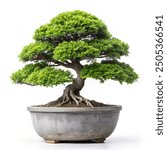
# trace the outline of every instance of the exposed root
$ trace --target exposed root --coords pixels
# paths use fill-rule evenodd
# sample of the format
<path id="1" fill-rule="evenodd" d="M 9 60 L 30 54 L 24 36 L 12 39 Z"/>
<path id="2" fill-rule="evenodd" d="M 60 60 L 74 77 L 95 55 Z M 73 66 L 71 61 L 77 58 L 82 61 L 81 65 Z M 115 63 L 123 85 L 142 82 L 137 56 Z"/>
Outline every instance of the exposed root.
<path id="1" fill-rule="evenodd" d="M 75 93 L 71 90 L 67 91 L 69 92 L 65 91 L 63 95 L 62 102 L 58 105 L 57 106 L 59 107 L 67 103 L 72 103 L 72 101 L 74 101 L 78 107 L 80 104 L 81 103 L 85 103 L 87 106 L 94 107 L 89 100 L 79 95 L 73 94 Z"/>
<path id="2" fill-rule="evenodd" d="M 70 95 L 72 99 L 73 100 L 74 100 L 77 105 L 78 107 L 79 105 L 79 100 L 78 102 L 77 98 L 74 94 L 72 90 L 70 90 Z"/>
<path id="3" fill-rule="evenodd" d="M 89 100 L 81 96 L 82 101 L 88 105 L 86 106 L 94 107 Z"/>

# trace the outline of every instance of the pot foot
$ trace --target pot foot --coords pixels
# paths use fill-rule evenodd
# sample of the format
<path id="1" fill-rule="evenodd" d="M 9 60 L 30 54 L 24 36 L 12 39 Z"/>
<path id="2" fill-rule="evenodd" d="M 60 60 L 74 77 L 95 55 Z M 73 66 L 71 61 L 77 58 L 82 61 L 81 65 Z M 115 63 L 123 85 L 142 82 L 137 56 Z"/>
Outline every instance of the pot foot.
<path id="1" fill-rule="evenodd" d="M 105 138 L 101 139 L 95 139 L 94 141 L 97 143 L 104 143 L 105 139 Z"/>
<path id="2" fill-rule="evenodd" d="M 52 144 L 59 143 L 59 141 L 55 140 L 45 140 L 47 143 Z"/>

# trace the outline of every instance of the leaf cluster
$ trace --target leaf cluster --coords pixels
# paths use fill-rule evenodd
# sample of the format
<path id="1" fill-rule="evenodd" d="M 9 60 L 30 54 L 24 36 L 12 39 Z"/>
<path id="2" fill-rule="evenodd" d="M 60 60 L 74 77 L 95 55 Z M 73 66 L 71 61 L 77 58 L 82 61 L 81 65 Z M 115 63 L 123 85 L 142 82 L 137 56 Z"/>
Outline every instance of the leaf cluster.
<path id="1" fill-rule="evenodd" d="M 85 12 L 78 10 L 74 10 L 76 11 L 71 11 L 62 13 L 55 17 L 56 18 L 51 19 L 50 23 L 43 25 L 35 31 L 34 38 L 36 40 L 41 40 L 43 41 L 48 40 L 52 40 L 60 42 L 61 41 L 76 40 L 81 37 L 85 37 L 90 36 L 95 37 L 106 38 L 110 37 L 110 33 L 107 30 L 107 28 L 105 24 L 100 20 L 96 17 Z"/>
<path id="2" fill-rule="evenodd" d="M 69 71 L 66 71 L 47 66 L 45 63 L 38 63 L 34 64 L 29 64 L 27 65 L 23 68 L 14 73 L 13 73 L 11 77 L 14 83 L 16 83 L 32 85 L 48 86 L 58 85 L 59 84 L 63 84 L 65 82 L 70 82 L 72 81 L 72 77 Z"/>
<path id="3" fill-rule="evenodd" d="M 118 39 L 113 37 L 114 38 L 104 39 L 96 39 L 89 41 L 88 40 L 89 45 L 93 46 L 93 47 L 98 49 L 100 51 L 100 55 L 99 57 L 109 58 L 118 59 L 122 56 L 127 56 L 129 53 L 128 48 L 129 50 L 129 48 L 128 44 L 125 43 Z"/>
<path id="4" fill-rule="evenodd" d="M 25 61 L 41 60 L 46 58 L 50 59 L 49 58 L 53 56 L 51 56 L 54 49 L 54 45 L 48 42 L 40 42 L 38 41 L 34 43 L 30 43 L 29 45 L 25 46 L 24 47 L 22 51 L 19 55 L 19 59 L 22 61 L 27 62 Z"/>
<path id="5" fill-rule="evenodd" d="M 118 81 L 122 84 L 124 82 L 128 83 L 132 83 L 137 80 L 138 76 L 134 71 L 128 64 L 122 63 L 119 62 L 114 60 L 115 61 L 104 61 L 101 63 L 94 62 L 93 64 L 84 66 L 84 67 L 81 71 L 81 77 L 84 78 L 92 78 L 100 80 L 102 82 L 103 82 L 109 79 L 113 80 Z"/>
<path id="6" fill-rule="evenodd" d="M 66 41 L 58 45 L 55 49 L 53 58 L 56 60 L 61 60 L 59 61 L 63 62 L 67 60 L 78 59 L 82 60 L 86 58 L 91 58 L 98 57 L 100 54 L 100 50 L 95 47 L 94 47 L 83 41 L 74 41 L 66 42 Z"/>

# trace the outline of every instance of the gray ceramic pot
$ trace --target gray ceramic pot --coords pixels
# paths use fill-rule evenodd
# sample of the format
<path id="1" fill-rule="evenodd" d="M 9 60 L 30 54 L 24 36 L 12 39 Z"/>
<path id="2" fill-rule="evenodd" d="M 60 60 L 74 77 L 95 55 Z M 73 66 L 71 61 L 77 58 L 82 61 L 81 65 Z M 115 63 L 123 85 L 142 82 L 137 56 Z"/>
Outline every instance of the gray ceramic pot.
<path id="1" fill-rule="evenodd" d="M 114 130 L 116 126 L 118 119 L 120 110 L 122 109 L 122 106 L 114 105 L 109 105 L 111 106 L 103 107 L 97 107 L 93 108 L 87 107 L 65 107 L 67 108 L 61 107 L 29 107 L 27 108 L 31 115 L 32 121 L 34 128 L 39 136 L 46 140 L 49 143 L 53 143 L 61 141 L 84 141 L 93 140 L 97 142 L 104 142 L 105 138 L 107 138 Z"/>

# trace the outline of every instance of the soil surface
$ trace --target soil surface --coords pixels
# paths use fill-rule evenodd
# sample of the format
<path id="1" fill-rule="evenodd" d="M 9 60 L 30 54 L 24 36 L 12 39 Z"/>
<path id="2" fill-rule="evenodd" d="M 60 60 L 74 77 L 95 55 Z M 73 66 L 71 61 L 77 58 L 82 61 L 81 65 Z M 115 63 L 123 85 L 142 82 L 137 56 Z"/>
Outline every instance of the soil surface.
<path id="1" fill-rule="evenodd" d="M 80 104 L 78 105 L 73 101 L 70 102 L 72 103 L 66 103 L 62 105 L 59 105 L 63 102 L 60 100 L 55 100 L 57 101 L 52 101 L 46 104 L 38 105 L 33 106 L 36 107 L 91 107 L 82 102 L 78 103 Z M 98 102 L 94 100 L 89 100 L 89 101 L 93 106 L 94 107 L 102 107 L 109 106 L 109 105 Z"/>

